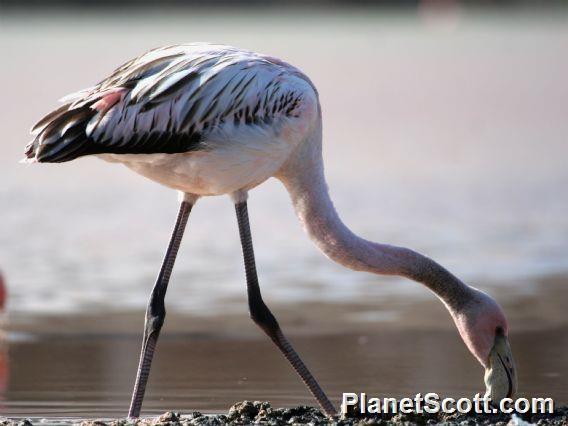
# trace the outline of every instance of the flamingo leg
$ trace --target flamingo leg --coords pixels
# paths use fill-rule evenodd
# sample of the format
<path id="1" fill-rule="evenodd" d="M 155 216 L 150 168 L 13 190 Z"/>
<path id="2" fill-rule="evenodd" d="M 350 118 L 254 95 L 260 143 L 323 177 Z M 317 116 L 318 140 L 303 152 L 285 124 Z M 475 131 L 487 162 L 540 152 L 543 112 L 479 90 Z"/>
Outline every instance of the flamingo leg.
<path id="1" fill-rule="evenodd" d="M 264 302 L 261 295 L 256 268 L 246 201 L 235 204 L 241 242 L 244 259 L 247 287 L 249 309 L 252 320 L 267 334 L 291 365 L 316 399 L 327 416 L 335 416 L 337 412 L 333 405 L 283 333 L 276 319 Z"/>
<path id="2" fill-rule="evenodd" d="M 146 386 L 151 366 L 153 356 L 161 328 L 164 322 L 166 313 L 164 300 L 168 284 L 178 251 L 192 206 L 192 204 L 186 201 L 182 201 L 172 235 L 157 279 L 150 296 L 146 312 L 145 325 L 144 333 L 141 352 L 137 374 L 128 415 L 131 420 L 139 417 Z"/>

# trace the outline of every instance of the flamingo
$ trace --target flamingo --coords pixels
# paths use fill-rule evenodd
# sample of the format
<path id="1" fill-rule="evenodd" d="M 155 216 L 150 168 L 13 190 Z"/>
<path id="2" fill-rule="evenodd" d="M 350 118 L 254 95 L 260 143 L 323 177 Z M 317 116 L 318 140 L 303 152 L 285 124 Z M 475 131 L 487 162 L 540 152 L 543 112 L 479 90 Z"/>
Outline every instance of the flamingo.
<path id="1" fill-rule="evenodd" d="M 423 284 L 435 294 L 446 307 L 468 349 L 486 370 L 486 380 L 496 383 L 488 392 L 497 399 L 513 395 L 516 389 L 516 372 L 508 338 L 508 322 L 499 304 L 487 294 L 463 282 L 435 261 L 410 249 L 366 240 L 354 234 L 341 220 L 330 198 L 324 174 L 322 151 L 322 116 L 317 89 L 310 79 L 296 67 L 274 57 L 224 45 L 201 43 L 157 47 L 127 62 L 95 86 L 64 97 L 61 106 L 44 117 L 32 129 L 33 140 L 26 146 L 24 162 L 53 163 L 70 161 L 82 156 L 93 155 L 110 162 L 122 163 L 137 173 L 180 193 L 180 208 L 162 265 L 148 302 L 140 358 L 128 416 L 133 419 L 139 417 L 153 356 L 166 313 L 164 301 L 169 280 L 190 212 L 201 196 L 229 195 L 234 202 L 244 262 L 250 317 L 269 337 L 295 370 L 328 416 L 336 415 L 336 409 L 285 336 L 277 320 L 263 300 L 257 275 L 247 207 L 248 192 L 273 176 L 283 183 L 305 231 L 328 258 L 352 270 L 405 277 Z"/>

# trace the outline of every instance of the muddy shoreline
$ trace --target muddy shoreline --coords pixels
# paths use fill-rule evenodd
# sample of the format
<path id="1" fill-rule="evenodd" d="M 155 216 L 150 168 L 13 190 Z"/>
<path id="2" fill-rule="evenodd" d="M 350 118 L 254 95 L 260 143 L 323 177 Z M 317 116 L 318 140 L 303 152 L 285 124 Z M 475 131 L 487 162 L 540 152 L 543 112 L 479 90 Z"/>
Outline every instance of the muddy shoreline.
<path id="1" fill-rule="evenodd" d="M 8 426 L 25 426 L 38 424 L 49 425 L 60 424 L 64 425 L 99 426 L 124 426 L 134 424 L 140 426 L 169 426 L 198 425 L 203 426 L 259 424 L 263 425 L 300 424 L 350 426 L 355 425 L 433 425 L 442 424 L 448 426 L 489 425 L 510 426 L 517 425 L 522 426 L 530 424 L 547 425 L 568 425 L 568 406 L 557 407 L 553 414 L 493 414 L 489 415 L 475 414 L 390 414 L 370 415 L 362 417 L 347 415 L 330 419 L 325 417 L 320 410 L 313 407 L 301 406 L 290 408 L 273 408 L 269 402 L 252 401 L 243 401 L 233 405 L 226 414 L 211 415 L 198 412 L 185 413 L 168 412 L 156 417 L 142 418 L 134 423 L 124 419 L 108 420 L 83 420 L 71 419 L 67 420 L 45 419 L 16 419 L 0 418 L 0 424 Z"/>

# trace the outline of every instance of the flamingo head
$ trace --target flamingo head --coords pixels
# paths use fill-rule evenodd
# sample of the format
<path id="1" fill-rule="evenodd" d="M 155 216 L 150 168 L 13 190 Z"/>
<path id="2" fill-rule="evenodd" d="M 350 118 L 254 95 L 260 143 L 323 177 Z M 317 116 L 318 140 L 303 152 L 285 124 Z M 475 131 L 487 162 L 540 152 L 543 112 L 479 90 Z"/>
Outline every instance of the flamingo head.
<path id="1" fill-rule="evenodd" d="M 473 289 L 472 297 L 460 308 L 452 311 L 452 315 L 461 336 L 470 351 L 485 368 L 486 397 L 490 397 L 492 401 L 499 401 L 506 397 L 512 398 L 516 392 L 517 382 L 516 368 L 508 340 L 508 323 L 501 307 L 492 297 L 477 289 Z"/>

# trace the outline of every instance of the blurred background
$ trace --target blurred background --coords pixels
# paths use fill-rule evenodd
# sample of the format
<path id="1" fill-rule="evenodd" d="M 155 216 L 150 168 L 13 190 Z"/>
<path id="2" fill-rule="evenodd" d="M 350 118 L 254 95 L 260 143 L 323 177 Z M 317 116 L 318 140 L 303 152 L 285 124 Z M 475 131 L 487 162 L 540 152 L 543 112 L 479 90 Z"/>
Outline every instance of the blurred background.
<path id="1" fill-rule="evenodd" d="M 220 42 L 278 56 L 302 69 L 319 88 L 324 117 L 324 156 L 331 193 L 341 217 L 353 230 L 368 239 L 411 247 L 439 261 L 462 279 L 494 295 L 505 308 L 511 323 L 511 343 L 518 363 L 520 396 L 553 396 L 559 404 L 568 402 L 568 166 L 568 9 L 565 2 L 520 1 L 486 2 L 416 1 L 410 2 L 179 2 L 152 2 L 0 1 L 1 96 L 0 109 L 0 268 L 6 290 L 0 351 L 0 416 L 107 417 L 126 415 L 137 363 L 145 306 L 177 213 L 177 194 L 120 167 L 90 157 L 59 165 L 19 165 L 30 127 L 68 93 L 93 85 L 126 60 L 156 46 L 196 41 Z M 417 283 L 345 270 L 325 258 L 302 232 L 283 187 L 272 179 L 251 193 L 249 207 L 261 284 L 267 302 L 317 378 L 336 402 L 344 391 L 399 397 L 435 391 L 444 396 L 470 396 L 483 390 L 482 369 L 464 347 L 445 309 L 433 295 Z M 234 402 L 245 399 L 269 400 L 276 406 L 314 404 L 309 393 L 264 335 L 248 319 L 243 268 L 233 207 L 227 197 L 202 199 L 192 212 L 166 299 L 168 312 L 151 375 L 143 415 L 169 410 L 223 412 Z"/>

